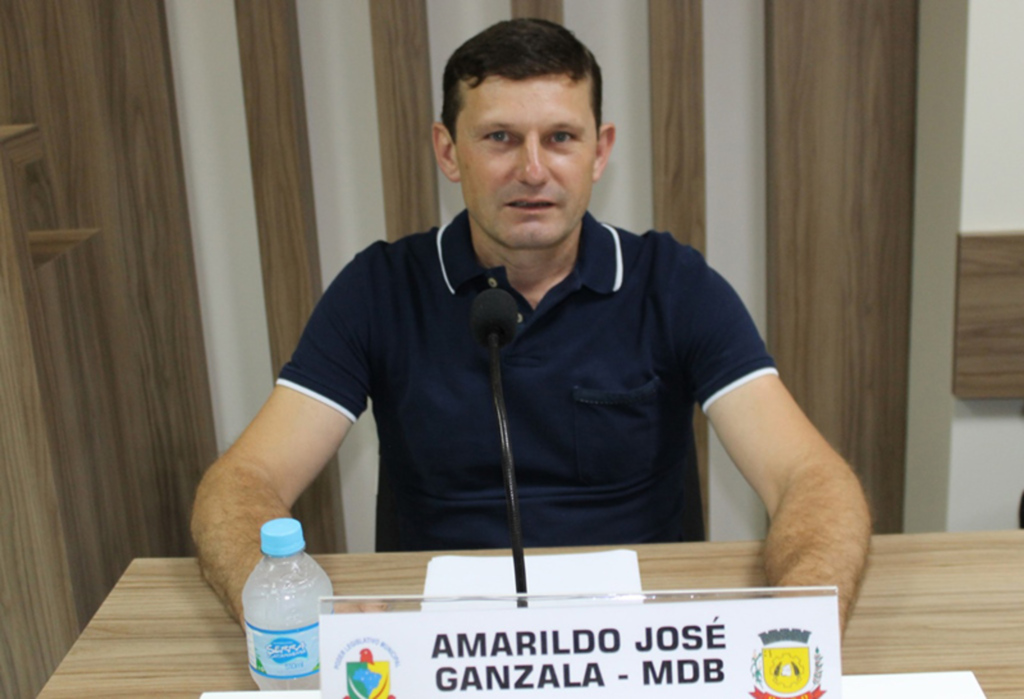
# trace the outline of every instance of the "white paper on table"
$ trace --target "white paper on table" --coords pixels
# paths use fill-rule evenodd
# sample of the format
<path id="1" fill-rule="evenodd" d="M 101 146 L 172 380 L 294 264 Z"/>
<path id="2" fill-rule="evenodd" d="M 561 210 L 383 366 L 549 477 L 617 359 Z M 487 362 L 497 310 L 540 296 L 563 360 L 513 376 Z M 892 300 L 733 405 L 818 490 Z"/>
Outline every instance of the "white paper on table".
<path id="1" fill-rule="evenodd" d="M 909 697 L 926 697 L 930 699 L 985 699 L 985 696 L 972 671 L 955 672 L 861 675 L 844 675 L 842 681 L 842 699 L 905 699 Z"/>
<path id="2" fill-rule="evenodd" d="M 637 593 L 642 591 L 637 553 L 631 550 L 620 549 L 593 553 L 530 555 L 525 557 L 527 587 L 530 594 L 549 595 Z M 514 567 L 511 556 L 469 556 L 441 555 L 433 558 L 428 564 L 424 589 L 424 597 L 515 595 Z"/>

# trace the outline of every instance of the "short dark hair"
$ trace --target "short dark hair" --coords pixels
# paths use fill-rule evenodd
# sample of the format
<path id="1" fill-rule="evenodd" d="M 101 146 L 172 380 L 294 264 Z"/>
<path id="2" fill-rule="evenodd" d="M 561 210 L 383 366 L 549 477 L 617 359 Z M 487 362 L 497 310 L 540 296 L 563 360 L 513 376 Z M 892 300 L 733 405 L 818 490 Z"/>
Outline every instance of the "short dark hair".
<path id="1" fill-rule="evenodd" d="M 454 141 L 456 134 L 456 120 L 462 108 L 460 83 L 465 81 L 472 90 L 489 77 L 496 76 L 514 80 L 550 75 L 565 75 L 575 82 L 589 77 L 591 84 L 591 103 L 597 125 L 601 124 L 602 83 L 600 68 L 592 53 L 571 32 L 560 25 L 546 20 L 527 18 L 503 21 L 491 26 L 462 44 L 448 60 L 443 77 L 443 103 L 441 119 Z"/>

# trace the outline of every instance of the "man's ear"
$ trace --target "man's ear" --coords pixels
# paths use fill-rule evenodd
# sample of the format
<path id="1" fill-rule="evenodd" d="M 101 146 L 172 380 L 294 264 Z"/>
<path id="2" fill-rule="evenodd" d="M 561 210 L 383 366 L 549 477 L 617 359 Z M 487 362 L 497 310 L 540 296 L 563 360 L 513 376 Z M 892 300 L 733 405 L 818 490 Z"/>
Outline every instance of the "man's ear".
<path id="1" fill-rule="evenodd" d="M 597 138 L 597 150 L 593 174 L 593 181 L 597 182 L 600 178 L 608 162 L 613 145 L 614 145 L 616 133 L 614 124 L 610 123 L 605 123 L 599 128 Z"/>
<path id="2" fill-rule="evenodd" d="M 446 127 L 441 122 L 435 122 L 432 127 L 432 141 L 436 160 L 441 171 L 451 182 L 460 182 L 461 177 L 456 156 L 454 140 Z"/>

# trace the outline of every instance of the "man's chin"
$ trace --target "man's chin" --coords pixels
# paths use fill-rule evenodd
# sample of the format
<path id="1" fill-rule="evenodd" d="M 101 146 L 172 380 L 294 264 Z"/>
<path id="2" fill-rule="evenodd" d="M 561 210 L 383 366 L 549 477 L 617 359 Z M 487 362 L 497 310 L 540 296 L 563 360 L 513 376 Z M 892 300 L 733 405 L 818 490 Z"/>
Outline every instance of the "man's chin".
<path id="1" fill-rule="evenodd" d="M 532 226 L 548 226 L 557 225 L 562 216 L 561 212 L 555 207 L 535 208 L 522 208 L 509 206 L 505 209 L 503 217 L 507 225 L 511 227 Z"/>
<path id="2" fill-rule="evenodd" d="M 571 232 L 567 232 L 564 226 L 551 223 L 543 225 L 539 223 L 524 223 L 519 225 L 509 226 L 503 232 L 502 238 L 509 248 L 522 250 L 533 249 L 537 250 L 553 248 L 558 246 L 571 236 Z"/>

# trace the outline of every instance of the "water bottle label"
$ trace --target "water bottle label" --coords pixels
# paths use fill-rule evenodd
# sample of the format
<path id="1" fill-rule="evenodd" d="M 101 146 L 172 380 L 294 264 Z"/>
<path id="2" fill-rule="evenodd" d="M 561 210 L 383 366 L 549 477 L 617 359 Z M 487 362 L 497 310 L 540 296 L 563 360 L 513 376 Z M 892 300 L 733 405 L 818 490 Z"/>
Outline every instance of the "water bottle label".
<path id="1" fill-rule="evenodd" d="M 319 640 L 317 623 L 302 628 L 285 631 L 274 631 L 258 628 L 246 622 L 246 633 L 250 668 L 255 672 L 268 678 L 279 679 L 295 679 L 311 675 L 319 671 Z"/>

